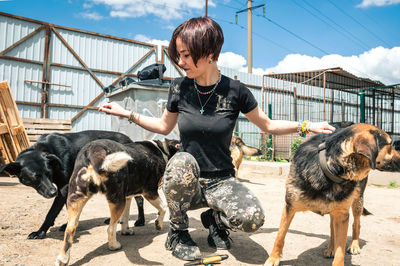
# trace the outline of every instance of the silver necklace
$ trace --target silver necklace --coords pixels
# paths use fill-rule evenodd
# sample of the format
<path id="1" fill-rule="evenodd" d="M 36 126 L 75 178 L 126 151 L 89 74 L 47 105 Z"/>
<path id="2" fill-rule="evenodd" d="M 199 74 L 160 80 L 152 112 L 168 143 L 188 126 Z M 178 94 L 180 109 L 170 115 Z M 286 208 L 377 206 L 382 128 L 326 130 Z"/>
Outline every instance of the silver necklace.
<path id="1" fill-rule="evenodd" d="M 197 93 L 198 99 L 201 107 L 200 112 L 202 116 L 204 112 L 204 108 L 214 93 L 215 89 L 210 93 L 210 96 L 209 96 L 203 106 L 203 104 L 202 104 L 199 94 L 198 90 Z"/>
<path id="2" fill-rule="evenodd" d="M 211 90 L 205 93 L 203 93 L 198 89 L 197 84 L 195 80 L 196 79 L 193 79 L 194 83 L 194 86 L 196 90 L 198 98 L 201 107 L 200 112 L 202 116 L 204 112 L 204 108 L 214 93 L 218 85 L 221 80 L 221 75 L 219 72 L 219 77 L 217 81 Z M 200 94 L 205 95 L 210 94 L 203 106 L 200 98 Z"/>

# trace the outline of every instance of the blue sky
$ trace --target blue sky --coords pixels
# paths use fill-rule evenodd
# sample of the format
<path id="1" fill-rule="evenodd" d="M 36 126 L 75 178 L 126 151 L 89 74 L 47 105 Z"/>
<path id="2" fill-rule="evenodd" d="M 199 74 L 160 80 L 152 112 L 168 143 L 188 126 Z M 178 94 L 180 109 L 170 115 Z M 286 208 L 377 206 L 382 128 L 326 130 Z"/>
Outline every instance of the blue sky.
<path id="1" fill-rule="evenodd" d="M 302 71 L 339 66 L 359 76 L 379 80 L 387 84 L 400 83 L 400 0 L 273 0 L 263 1 L 253 1 L 253 6 L 265 4 L 265 18 L 262 7 L 253 11 L 253 73 L 284 72 Z M 167 45 L 174 28 L 188 18 L 204 15 L 205 0 L 69 0 L 0 0 L 0 11 L 65 26 L 142 41 Z M 247 12 L 239 13 L 236 25 L 235 16 L 237 11 L 247 8 L 247 0 L 208 0 L 208 15 L 220 24 L 224 32 L 225 40 L 219 64 L 247 72 Z"/>

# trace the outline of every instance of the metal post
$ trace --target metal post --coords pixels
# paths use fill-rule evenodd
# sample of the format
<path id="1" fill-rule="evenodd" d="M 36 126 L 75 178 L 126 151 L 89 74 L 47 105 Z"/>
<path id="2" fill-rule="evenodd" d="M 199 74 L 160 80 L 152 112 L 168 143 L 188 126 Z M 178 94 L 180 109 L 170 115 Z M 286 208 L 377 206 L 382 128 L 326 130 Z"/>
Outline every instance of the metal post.
<path id="1" fill-rule="evenodd" d="M 252 73 L 252 1 L 250 0 L 247 1 L 248 11 L 248 73 Z"/>
<path id="2" fill-rule="evenodd" d="M 332 88 L 331 93 L 331 107 L 330 122 L 333 123 L 334 121 L 333 122 L 334 118 L 334 91 Z"/>
<path id="3" fill-rule="evenodd" d="M 294 87 L 293 92 L 293 101 L 294 117 L 294 121 L 298 121 L 297 108 L 297 91 L 296 87 Z"/>
<path id="4" fill-rule="evenodd" d="M 342 122 L 346 121 L 345 120 L 345 103 L 343 99 L 342 100 L 341 104 L 342 114 Z"/>
<path id="5" fill-rule="evenodd" d="M 48 118 L 48 107 L 49 91 L 50 85 L 49 87 L 50 75 L 50 55 L 49 57 L 50 51 L 50 41 L 51 33 L 50 26 L 46 24 L 45 29 L 45 39 L 44 56 L 43 60 L 42 79 L 41 103 L 41 118 Z"/>
<path id="6" fill-rule="evenodd" d="M 393 87 L 392 89 L 392 105 L 391 103 L 392 110 L 391 119 L 392 117 L 391 121 L 392 119 L 391 123 L 392 121 L 391 130 L 391 134 L 395 133 L 394 132 L 394 121 L 395 123 L 394 119 L 395 115 L 394 113 L 395 103 L 395 92 Z"/>
<path id="7" fill-rule="evenodd" d="M 268 150 L 268 156 L 272 161 L 273 157 L 272 149 L 273 147 L 272 138 L 272 134 L 269 134 L 268 145 L 267 144 Z M 268 104 L 268 116 L 271 120 L 272 118 L 272 104 Z"/>
<path id="8" fill-rule="evenodd" d="M 365 91 L 364 89 L 360 91 L 360 121 L 361 123 L 365 123 Z"/>
<path id="9" fill-rule="evenodd" d="M 326 112 L 325 108 L 326 100 L 326 75 L 324 71 L 323 78 L 323 120 L 326 121 Z"/>

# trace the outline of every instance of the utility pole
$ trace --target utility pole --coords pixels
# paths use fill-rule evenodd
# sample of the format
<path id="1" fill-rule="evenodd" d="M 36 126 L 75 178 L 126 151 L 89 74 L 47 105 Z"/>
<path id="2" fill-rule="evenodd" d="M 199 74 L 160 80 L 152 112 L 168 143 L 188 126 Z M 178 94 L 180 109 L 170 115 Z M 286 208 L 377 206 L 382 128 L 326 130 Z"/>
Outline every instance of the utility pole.
<path id="1" fill-rule="evenodd" d="M 252 51 L 252 0 L 248 0 L 247 2 L 248 12 L 247 11 L 248 15 L 248 73 L 252 73 Z"/>
<path id="2" fill-rule="evenodd" d="M 208 14 L 208 0 L 205 0 L 205 17 L 209 16 L 208 15 L 207 12 Z"/>
<path id="3" fill-rule="evenodd" d="M 247 0 L 247 9 L 245 9 L 237 11 L 235 16 L 236 18 L 236 25 L 237 23 L 238 17 L 238 13 L 241 13 L 247 11 L 248 15 L 248 73 L 252 73 L 252 66 L 253 62 L 252 57 L 252 12 L 253 10 L 258 8 L 263 7 L 263 14 L 265 17 L 265 4 L 260 5 L 252 7 L 252 0 Z"/>

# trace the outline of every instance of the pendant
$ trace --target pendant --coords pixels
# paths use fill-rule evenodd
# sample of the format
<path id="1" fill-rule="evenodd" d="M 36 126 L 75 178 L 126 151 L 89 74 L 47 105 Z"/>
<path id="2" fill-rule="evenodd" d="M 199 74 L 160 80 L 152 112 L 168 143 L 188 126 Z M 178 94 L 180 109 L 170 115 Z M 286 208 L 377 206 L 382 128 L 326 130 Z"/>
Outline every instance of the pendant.
<path id="1" fill-rule="evenodd" d="M 202 114 L 203 116 L 204 110 L 202 107 L 200 110 L 201 116 Z"/>

